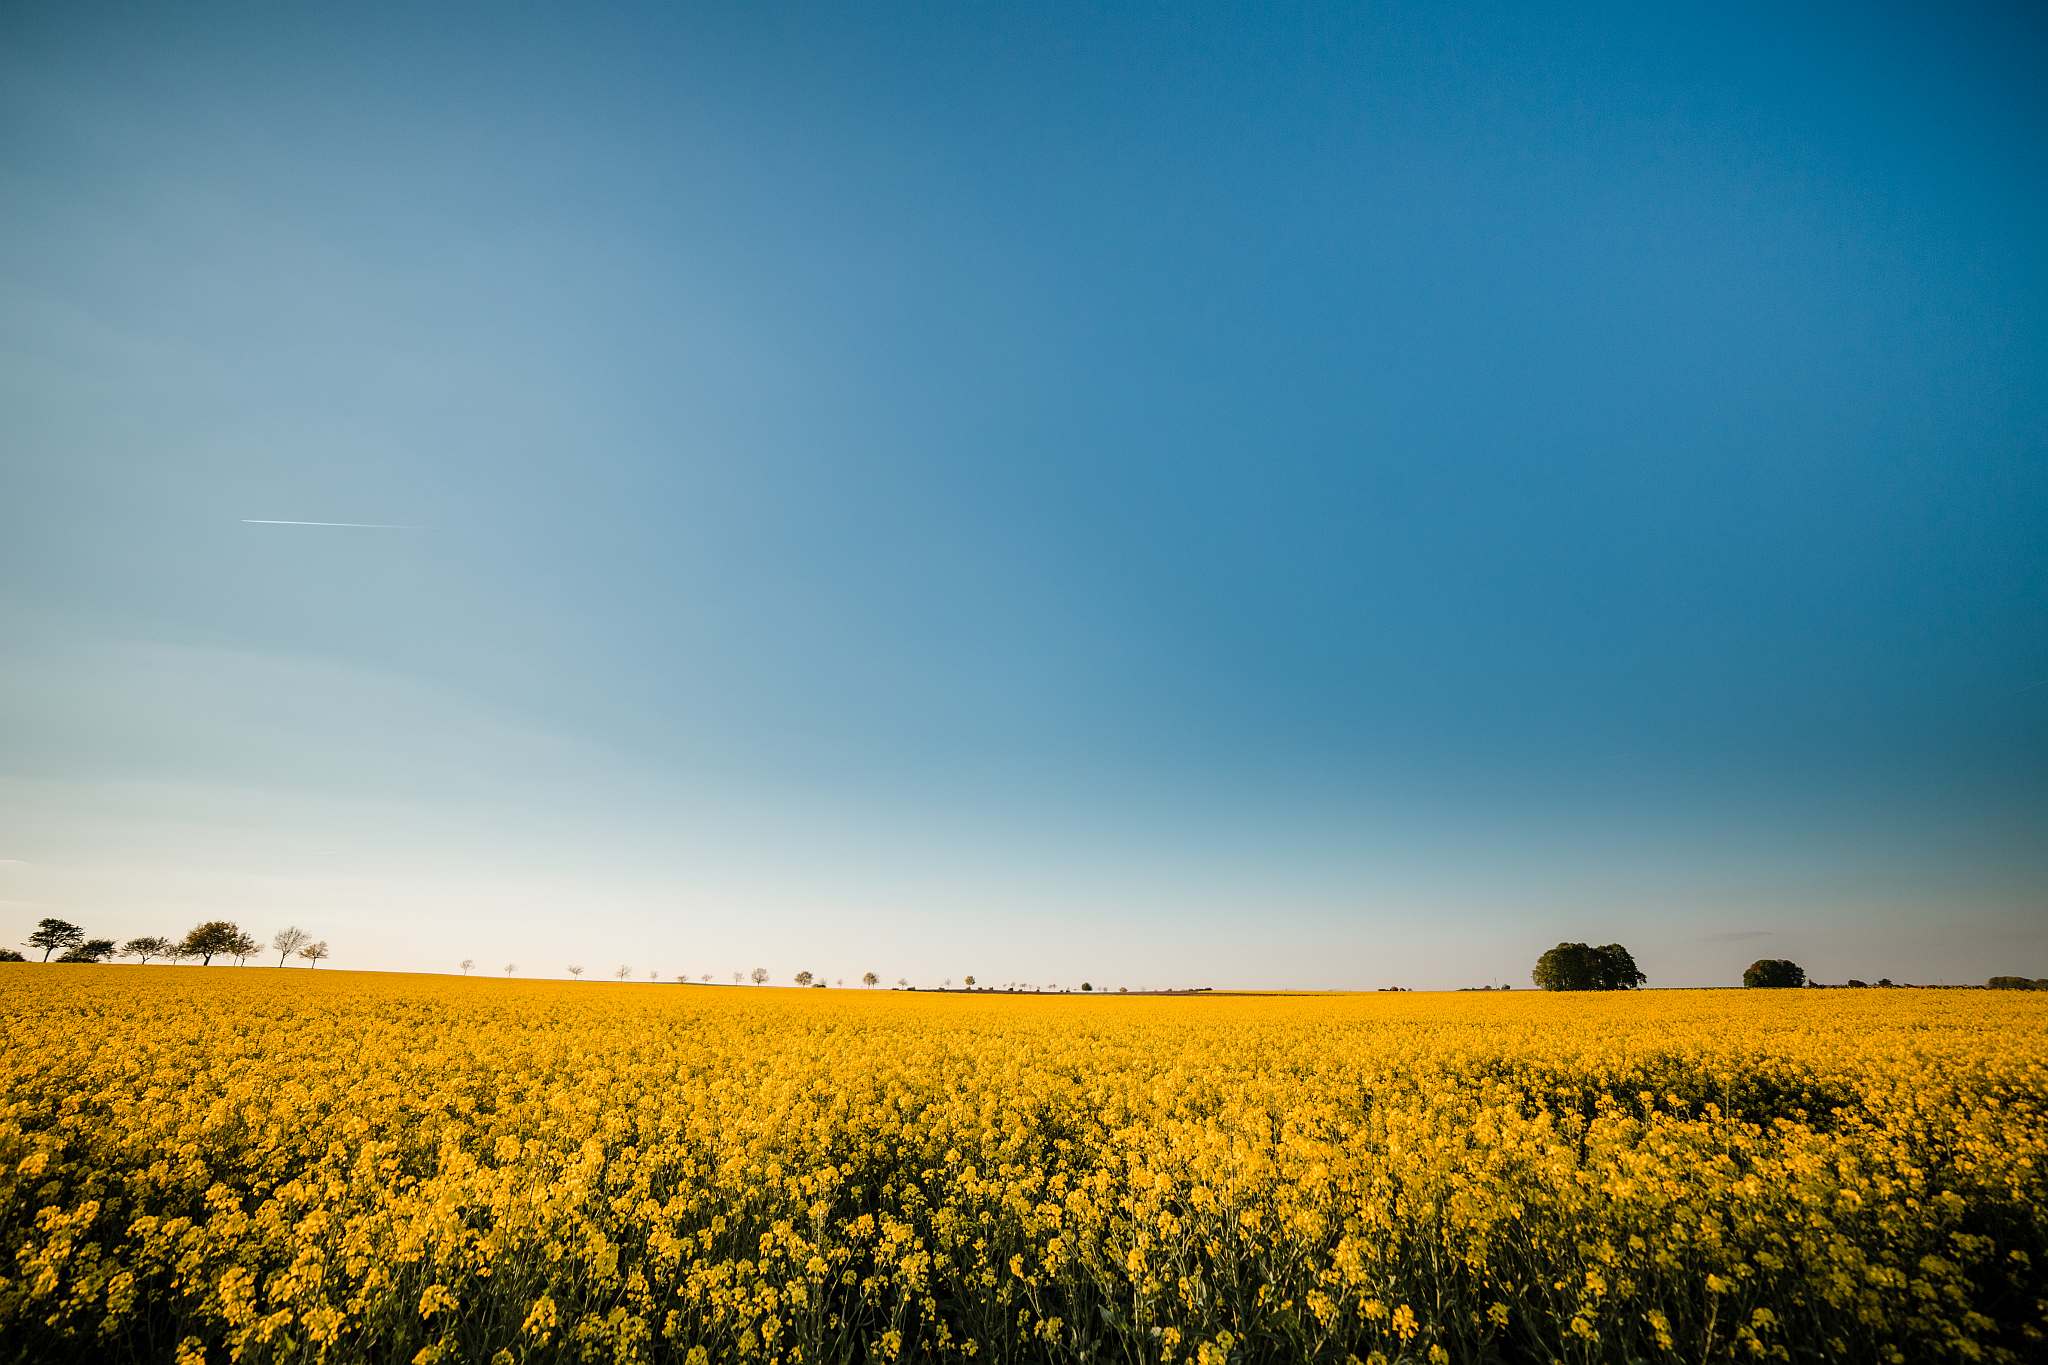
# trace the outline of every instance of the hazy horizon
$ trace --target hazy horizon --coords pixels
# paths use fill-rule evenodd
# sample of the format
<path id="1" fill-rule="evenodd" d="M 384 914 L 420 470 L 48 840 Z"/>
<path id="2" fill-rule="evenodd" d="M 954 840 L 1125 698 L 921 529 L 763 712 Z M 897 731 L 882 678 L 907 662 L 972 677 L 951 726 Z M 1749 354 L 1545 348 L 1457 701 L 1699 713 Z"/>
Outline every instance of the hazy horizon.
<path id="1" fill-rule="evenodd" d="M 332 968 L 712 971 L 1226 988 L 1525 987 L 1537 953 L 1561 940 L 1627 943 L 1655 986 L 1733 984 L 1752 958 L 1792 957 L 1818 981 L 2048 976 L 2048 201 L 2038 168 L 2048 27 L 2020 6 L 1936 14 L 1730 9 L 1228 11 L 629 7 L 599 12 L 136 10 L 22 5 L 0 63 L 0 641 L 0 942 L 55 914 L 116 939 L 230 917 L 260 937 L 295 922 L 333 944 Z"/>

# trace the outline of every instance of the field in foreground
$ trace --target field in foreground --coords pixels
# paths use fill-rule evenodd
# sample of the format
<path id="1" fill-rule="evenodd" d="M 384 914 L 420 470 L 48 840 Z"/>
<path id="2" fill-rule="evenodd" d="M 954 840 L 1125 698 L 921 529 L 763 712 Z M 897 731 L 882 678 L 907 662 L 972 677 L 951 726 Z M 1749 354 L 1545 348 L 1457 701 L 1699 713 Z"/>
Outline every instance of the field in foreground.
<path id="1" fill-rule="evenodd" d="M 2048 1355 L 2048 997 L 1978 993 L 1798 992 L 1164 999 L 1004 998 L 509 982 L 255 969 L 48 967 L 0 966 L 0 1359 L 281 1361 L 834 1360 L 2036 1360 Z"/>

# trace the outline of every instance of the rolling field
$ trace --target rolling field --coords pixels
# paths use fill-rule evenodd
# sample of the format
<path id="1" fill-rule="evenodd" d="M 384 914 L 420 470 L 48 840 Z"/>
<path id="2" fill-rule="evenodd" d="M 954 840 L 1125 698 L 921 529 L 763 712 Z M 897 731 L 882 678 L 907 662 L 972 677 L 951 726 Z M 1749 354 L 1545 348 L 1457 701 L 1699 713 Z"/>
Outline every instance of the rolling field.
<path id="1" fill-rule="evenodd" d="M 502 981 L 268 969 L 0 966 L 0 1359 L 100 1361 L 1012 1360 L 1179 1361 L 2040 1360 L 2048 1354 L 2048 995 L 1885 991 L 1131 998 L 1023 998 Z"/>

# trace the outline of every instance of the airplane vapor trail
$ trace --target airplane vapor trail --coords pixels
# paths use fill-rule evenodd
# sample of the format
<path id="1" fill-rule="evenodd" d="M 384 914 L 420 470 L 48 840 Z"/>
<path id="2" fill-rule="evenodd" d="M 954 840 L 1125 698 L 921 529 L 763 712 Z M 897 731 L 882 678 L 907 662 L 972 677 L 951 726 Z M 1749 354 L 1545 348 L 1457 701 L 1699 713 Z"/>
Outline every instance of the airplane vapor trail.
<path id="1" fill-rule="evenodd" d="M 327 527 L 362 529 L 426 529 L 417 525 L 374 523 L 348 523 L 316 521 L 260 519 L 241 518 L 242 524 Z"/>

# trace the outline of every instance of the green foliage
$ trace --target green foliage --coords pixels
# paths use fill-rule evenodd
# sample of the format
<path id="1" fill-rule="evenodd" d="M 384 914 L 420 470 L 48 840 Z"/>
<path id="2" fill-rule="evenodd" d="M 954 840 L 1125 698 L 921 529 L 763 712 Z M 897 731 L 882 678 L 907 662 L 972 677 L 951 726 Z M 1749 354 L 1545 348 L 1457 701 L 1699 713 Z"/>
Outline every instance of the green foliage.
<path id="1" fill-rule="evenodd" d="M 1647 979 L 1637 966 L 1629 950 L 1616 943 L 1595 948 L 1583 943 L 1561 943 L 1542 955 L 1532 972 L 1532 981 L 1540 989 L 1558 991 L 1622 990 L 1642 986 Z"/>
<path id="2" fill-rule="evenodd" d="M 2015 976 L 1994 976 L 1987 983 L 1988 988 L 1996 990 L 2048 990 L 2048 979 L 2032 979 Z"/>
<path id="3" fill-rule="evenodd" d="M 1804 968 L 1793 962 L 1783 959 L 1761 959 L 1752 963 L 1743 973 L 1743 986 L 1753 988 L 1784 988 L 1803 987 L 1808 982 Z"/>
<path id="4" fill-rule="evenodd" d="M 18 951 L 10 948 L 0 948 L 0 962 L 26 962 L 25 956 Z"/>
<path id="5" fill-rule="evenodd" d="M 171 958 L 177 953 L 177 944 L 162 936 L 151 935 L 132 938 L 122 945 L 119 953 L 123 956 L 137 957 L 145 965 L 154 958 Z"/>
<path id="6" fill-rule="evenodd" d="M 232 953 L 243 938 L 242 931 L 231 921 L 218 920 L 205 922 L 192 928 L 180 948 L 185 955 L 199 957 L 204 965 L 208 965 L 214 955 Z"/>
<path id="7" fill-rule="evenodd" d="M 46 917 L 39 921 L 38 927 L 27 939 L 28 946 L 43 949 L 43 961 L 48 961 L 52 952 L 58 949 L 72 949 L 83 943 L 85 939 L 84 931 L 79 926 L 58 918 Z"/>
<path id="8" fill-rule="evenodd" d="M 58 961 L 64 963 L 93 963 L 102 962 L 112 957 L 116 949 L 115 941 L 110 939 L 89 939 L 67 951 Z"/>

